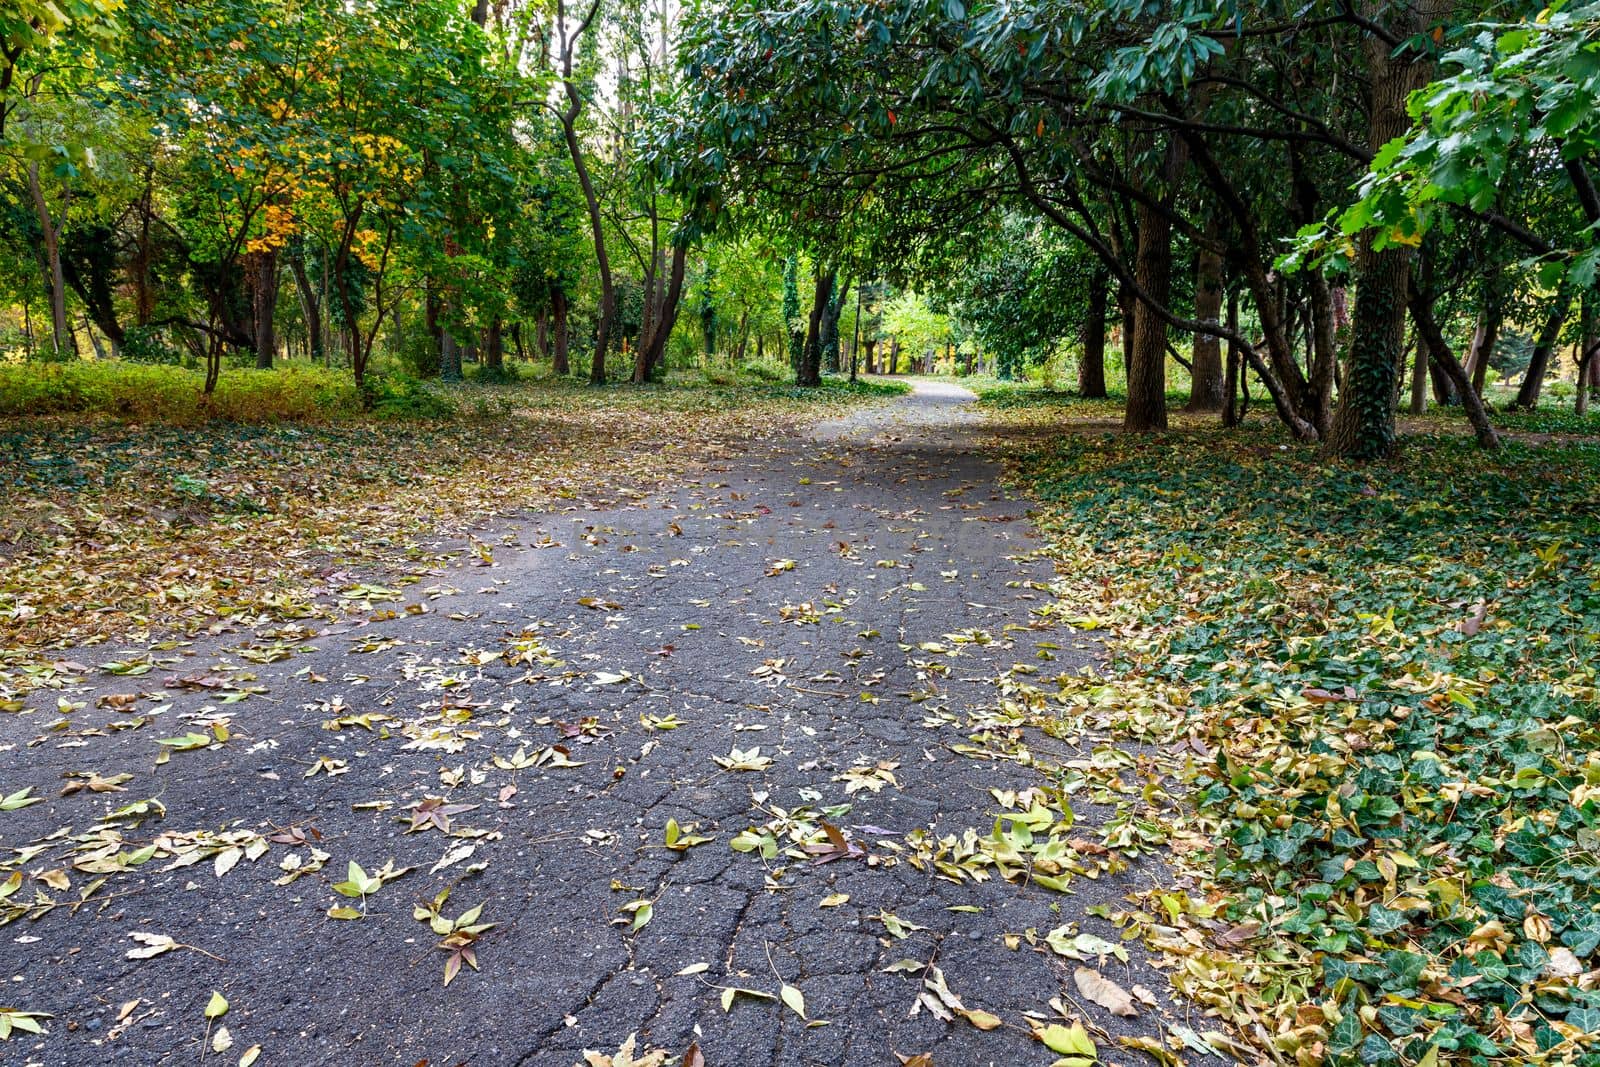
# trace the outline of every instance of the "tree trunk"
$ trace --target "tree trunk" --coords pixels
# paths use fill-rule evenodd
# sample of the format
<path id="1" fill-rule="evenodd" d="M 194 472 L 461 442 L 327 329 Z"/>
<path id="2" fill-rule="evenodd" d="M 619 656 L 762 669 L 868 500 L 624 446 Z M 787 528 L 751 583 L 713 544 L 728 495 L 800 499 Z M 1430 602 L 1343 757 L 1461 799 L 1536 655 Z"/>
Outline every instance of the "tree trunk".
<path id="1" fill-rule="evenodd" d="M 1344 316 L 1324 275 L 1319 268 L 1312 271 L 1309 278 L 1311 302 L 1313 359 L 1306 388 L 1306 395 L 1310 411 L 1303 412 L 1316 424 L 1320 436 L 1326 437 L 1331 427 L 1333 398 L 1337 375 L 1338 359 L 1338 340 L 1341 322 Z"/>
<path id="2" fill-rule="evenodd" d="M 89 319 L 85 314 L 83 323 L 84 329 L 94 351 L 96 360 L 100 361 L 106 359 L 106 353 Z M 1580 372 L 1580 381 L 1584 378 Z"/>
<path id="3" fill-rule="evenodd" d="M 277 251 L 270 250 L 250 254 L 250 285 L 252 300 L 252 339 L 256 354 L 256 369 L 272 369 L 277 346 L 274 318 L 278 292 Z"/>
<path id="4" fill-rule="evenodd" d="M 462 358 L 459 343 L 450 328 L 446 326 L 442 332 L 440 342 L 440 379 L 449 382 L 459 382 L 463 379 Z"/>
<path id="5" fill-rule="evenodd" d="M 675 326 L 680 307 L 686 267 L 687 245 L 681 244 L 674 247 L 665 282 L 666 290 L 652 319 L 652 327 L 648 337 L 641 337 L 639 355 L 635 368 L 634 382 L 640 383 L 649 380 L 664 360 L 666 345 Z"/>
<path id="6" fill-rule="evenodd" d="M 1485 281 L 1484 306 L 1475 330 L 1465 365 L 1469 372 L 1473 388 L 1479 397 L 1483 395 L 1491 359 L 1503 320 L 1504 306 L 1497 292 L 1496 278 L 1492 276 Z"/>
<path id="7" fill-rule="evenodd" d="M 1109 280 L 1104 270 L 1096 270 L 1090 281 L 1083 339 L 1083 348 L 1078 370 L 1078 393 L 1083 398 L 1103 398 L 1107 397 L 1104 362 L 1106 335 L 1106 317 L 1109 294 Z"/>
<path id="8" fill-rule="evenodd" d="M 1127 397 L 1123 427 L 1127 433 L 1146 433 L 1167 429 L 1165 362 L 1168 336 L 1166 323 L 1144 300 L 1138 300 L 1134 309 L 1133 341 L 1127 368 Z M 1165 214 L 1142 203 L 1138 210 L 1138 238 L 1136 248 L 1135 275 L 1140 287 L 1157 304 L 1165 306 L 1170 298 L 1171 280 L 1171 223 Z"/>
<path id="9" fill-rule="evenodd" d="M 831 270 L 818 269 L 815 276 L 813 304 L 809 315 L 804 341 L 801 367 L 797 379 L 798 385 L 812 387 L 821 385 L 821 326 L 834 290 L 835 276 Z"/>
<path id="10" fill-rule="evenodd" d="M 568 299 L 563 291 L 557 290 L 552 293 L 551 310 L 553 341 L 552 370 L 557 376 L 566 376 L 570 374 L 569 354 Z"/>
<path id="11" fill-rule="evenodd" d="M 1393 450 L 1396 434 L 1393 401 L 1397 367 L 1404 339 L 1404 295 L 1410 279 L 1410 251 L 1403 249 L 1370 252 L 1359 274 L 1353 340 L 1340 401 L 1328 443 L 1331 455 L 1354 459 L 1386 458 Z"/>
<path id="12" fill-rule="evenodd" d="M 1120 339 L 1122 351 L 1124 372 L 1132 361 L 1136 300 L 1129 285 L 1123 284 L 1119 286 L 1118 301 L 1121 319 L 1120 328 Z"/>
<path id="13" fill-rule="evenodd" d="M 1395 380 L 1404 341 L 1404 322 L 1411 275 L 1411 250 L 1401 247 L 1373 250 L 1370 235 L 1363 236 L 1357 257 L 1357 292 L 1352 342 L 1339 405 L 1328 442 L 1328 451 L 1335 456 L 1362 460 L 1386 458 L 1395 449 Z M 1363 43 L 1368 70 L 1369 106 L 1369 148 L 1375 153 L 1408 129 L 1407 96 L 1425 81 L 1432 63 L 1412 47 L 1401 55 L 1377 35 L 1369 34 Z M 1395 14 L 1398 35 L 1404 38 L 1429 28 L 1444 0 L 1414 0 Z M 1374 0 L 1362 4 L 1366 17 L 1383 18 L 1389 11 Z"/>
<path id="14" fill-rule="evenodd" d="M 1245 409 L 1244 404 L 1235 405 L 1236 392 L 1244 386 L 1243 378 L 1245 370 L 1237 342 L 1231 336 L 1227 341 L 1224 391 L 1225 401 L 1222 416 L 1222 425 L 1226 428 L 1236 427 L 1242 421 Z M 1239 295 L 1237 289 L 1228 292 L 1227 307 L 1227 323 L 1230 334 L 1237 335 Z M 1247 390 L 1244 395 L 1244 402 L 1248 402 Z"/>
<path id="15" fill-rule="evenodd" d="M 821 342 L 825 368 L 832 373 L 838 373 L 841 369 L 841 349 L 839 331 L 839 323 L 852 283 L 848 277 L 833 293 L 825 310 L 821 328 Z"/>
<path id="16" fill-rule="evenodd" d="M 1526 371 L 1513 406 L 1530 410 L 1537 407 L 1550 360 L 1558 342 L 1561 329 L 1571 308 L 1572 296 L 1564 291 L 1558 297 L 1538 336 Z"/>
<path id="17" fill-rule="evenodd" d="M 1600 345 L 1600 310 L 1592 294 L 1586 294 L 1582 301 L 1580 314 L 1583 326 L 1576 367 L 1575 415 L 1584 416 L 1588 414 L 1591 391 L 1596 379 L 1595 369 L 1600 363 L 1595 354 Z"/>
<path id="18" fill-rule="evenodd" d="M 30 162 L 27 167 L 28 184 L 43 239 L 49 285 L 55 358 L 64 359 L 71 344 L 71 339 L 66 312 L 66 289 L 59 246 L 60 226 L 54 222 L 40 182 L 38 162 Z"/>
<path id="19" fill-rule="evenodd" d="M 291 253 L 289 261 L 303 315 L 307 326 L 310 357 L 313 362 L 321 360 L 324 353 L 324 345 L 321 306 L 316 292 L 310 282 L 305 266 L 303 256 L 298 253 Z"/>
<path id="20" fill-rule="evenodd" d="M 576 118 L 582 99 L 577 85 L 569 79 L 565 86 L 572 106 L 563 115 L 563 133 L 587 208 L 601 292 L 593 355 L 588 378 L 592 384 L 604 384 L 607 376 L 606 365 L 607 352 L 616 314 L 616 296 L 605 238 L 604 224 L 598 196 L 593 183 L 576 127 Z"/>
<path id="21" fill-rule="evenodd" d="M 1221 410 L 1224 400 L 1224 376 L 1220 338 L 1213 334 L 1197 333 L 1193 337 L 1190 399 L 1185 409 L 1190 412 L 1213 412 Z M 1219 253 L 1203 248 L 1197 252 L 1194 303 L 1194 318 L 1203 322 L 1220 322 L 1222 307 L 1222 259 Z M 1206 226 L 1208 236 L 1221 231 L 1213 221 Z"/>
<path id="22" fill-rule="evenodd" d="M 1411 414 L 1419 416 L 1425 414 L 1428 383 L 1430 370 L 1434 365 L 1429 357 L 1429 345 L 1420 343 L 1417 347 L 1412 375 L 1409 410 Z"/>
<path id="23" fill-rule="evenodd" d="M 482 349 L 485 369 L 494 374 L 504 370 L 504 327 L 501 317 L 497 315 L 492 317 L 490 322 L 484 331 Z"/>
<path id="24" fill-rule="evenodd" d="M 1582 340 L 1577 370 L 1577 382 L 1574 411 L 1579 416 L 1584 416 L 1588 413 L 1591 394 L 1597 384 L 1596 370 L 1600 368 L 1600 334 L 1595 334 L 1592 327 Z"/>
<path id="25" fill-rule="evenodd" d="M 1438 366 L 1443 374 L 1451 381 L 1462 400 L 1464 410 L 1474 430 L 1479 446 L 1488 449 L 1497 448 L 1499 440 L 1480 396 L 1471 388 L 1468 374 L 1455 357 L 1444 337 L 1423 294 L 1413 285 L 1408 297 L 1413 321 L 1416 326 L 1419 353 L 1426 353 L 1430 363 Z"/>

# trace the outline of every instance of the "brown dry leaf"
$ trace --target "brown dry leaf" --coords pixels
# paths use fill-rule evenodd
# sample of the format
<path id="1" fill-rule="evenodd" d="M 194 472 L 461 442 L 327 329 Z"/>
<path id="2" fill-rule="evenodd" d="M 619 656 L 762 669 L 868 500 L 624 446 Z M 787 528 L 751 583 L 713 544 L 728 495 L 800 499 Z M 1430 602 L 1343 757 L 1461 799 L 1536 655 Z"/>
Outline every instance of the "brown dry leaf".
<path id="1" fill-rule="evenodd" d="M 1115 1016 L 1130 1017 L 1138 1015 L 1131 994 L 1118 985 L 1091 968 L 1079 967 L 1074 974 L 1074 981 L 1080 993 L 1097 1004 L 1110 1010 Z"/>
<path id="2" fill-rule="evenodd" d="M 650 1050 L 635 1058 L 635 1050 L 637 1033 L 630 1035 L 622 1044 L 616 1054 L 609 1055 L 589 1050 L 583 1050 L 584 1063 L 574 1065 L 574 1067 L 613 1067 L 663 1067 L 668 1053 L 663 1050 Z"/>

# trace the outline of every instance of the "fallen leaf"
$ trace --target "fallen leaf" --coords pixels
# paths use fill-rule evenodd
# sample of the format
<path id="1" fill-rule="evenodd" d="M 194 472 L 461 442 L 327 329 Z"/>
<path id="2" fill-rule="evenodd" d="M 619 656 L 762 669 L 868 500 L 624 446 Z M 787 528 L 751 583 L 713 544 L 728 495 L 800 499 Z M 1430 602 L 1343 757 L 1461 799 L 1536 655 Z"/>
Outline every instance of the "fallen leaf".
<path id="1" fill-rule="evenodd" d="M 1132 996 L 1121 987 L 1091 968 L 1079 967 L 1074 974 L 1074 982 L 1081 994 L 1118 1016 L 1129 1017 L 1137 1015 Z"/>

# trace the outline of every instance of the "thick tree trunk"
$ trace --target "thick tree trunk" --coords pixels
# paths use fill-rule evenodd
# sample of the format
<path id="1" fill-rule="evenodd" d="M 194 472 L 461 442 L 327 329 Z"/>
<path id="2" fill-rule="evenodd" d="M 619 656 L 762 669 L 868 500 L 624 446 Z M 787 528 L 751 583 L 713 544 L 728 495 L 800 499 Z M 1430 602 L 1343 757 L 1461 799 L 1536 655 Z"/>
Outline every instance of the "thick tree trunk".
<path id="1" fill-rule="evenodd" d="M 813 303 L 809 316 L 805 334 L 801 365 L 797 380 L 798 385 L 812 387 L 821 385 L 821 326 L 834 290 L 835 276 L 831 270 L 818 269 L 815 276 Z"/>
<path id="2" fill-rule="evenodd" d="M 1104 361 L 1106 337 L 1106 319 L 1109 296 L 1109 279 L 1104 271 L 1097 270 L 1090 281 L 1081 359 L 1078 368 L 1078 393 L 1083 398 L 1103 398 L 1107 397 Z"/>
<path id="3" fill-rule="evenodd" d="M 1339 405 L 1328 441 L 1328 451 L 1335 456 L 1354 459 L 1380 459 L 1392 454 L 1395 444 L 1395 382 L 1404 340 L 1404 320 L 1410 285 L 1412 252 L 1404 248 L 1372 249 L 1370 236 L 1363 238 L 1357 259 L 1357 292 L 1352 342 Z M 1406 97 L 1425 81 L 1432 63 L 1411 47 L 1398 56 L 1391 44 L 1370 33 L 1363 43 L 1368 70 L 1369 106 L 1369 147 L 1375 152 L 1409 128 Z M 1372 0 L 1362 4 L 1365 16 L 1377 20 L 1394 14 L 1394 28 L 1402 39 L 1430 27 L 1444 0 L 1414 0 L 1396 13 Z"/>
<path id="4" fill-rule="evenodd" d="M 1167 426 L 1165 366 L 1168 340 L 1167 325 L 1144 300 L 1137 300 L 1134 312 L 1133 342 L 1127 365 L 1127 397 L 1123 427 L 1126 433 L 1143 433 L 1164 430 Z M 1166 214 L 1142 204 L 1138 211 L 1138 239 L 1136 247 L 1135 275 L 1140 287 L 1157 304 L 1165 306 L 1170 298 L 1171 282 L 1171 224 Z"/>
<path id="5" fill-rule="evenodd" d="M 1356 301 L 1354 334 L 1345 377 L 1345 384 L 1328 443 L 1330 453 L 1346 458 L 1374 459 L 1387 457 L 1393 450 L 1396 434 L 1393 402 L 1398 362 L 1404 341 L 1405 295 L 1410 276 L 1410 251 L 1402 249 L 1371 252 L 1361 270 Z"/>
<path id="6" fill-rule="evenodd" d="M 1214 334 L 1196 333 L 1193 338 L 1190 398 L 1185 410 L 1192 412 L 1213 412 L 1221 410 L 1224 400 L 1224 371 L 1222 360 L 1221 339 Z M 1219 254 L 1208 249 L 1200 249 L 1196 255 L 1194 318 L 1203 322 L 1220 322 L 1222 307 L 1222 260 Z M 1214 222 L 1207 227 L 1208 235 L 1219 231 Z"/>
<path id="7" fill-rule="evenodd" d="M 66 312 L 66 289 L 59 244 L 61 227 L 54 221 L 40 181 L 38 162 L 30 162 L 27 167 L 28 185 L 43 240 L 50 297 L 55 358 L 64 360 L 72 343 Z"/>

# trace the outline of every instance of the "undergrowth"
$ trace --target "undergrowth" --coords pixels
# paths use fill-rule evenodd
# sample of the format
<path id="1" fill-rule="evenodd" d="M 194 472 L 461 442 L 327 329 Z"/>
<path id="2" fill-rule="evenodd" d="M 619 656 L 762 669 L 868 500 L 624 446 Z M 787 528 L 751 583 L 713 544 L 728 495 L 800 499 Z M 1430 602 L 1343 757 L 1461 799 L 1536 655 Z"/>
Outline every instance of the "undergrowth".
<path id="1" fill-rule="evenodd" d="M 1060 564 L 1058 613 L 1107 636 L 1108 659 L 1097 677 L 1061 679 L 1066 717 L 1131 741 L 1166 743 L 1165 773 L 1182 782 L 1181 800 L 1152 788 L 1145 814 L 1174 845 L 1175 881 L 1147 895 L 1128 923 L 1168 957 L 1177 989 L 1224 1018 L 1278 1062 L 1420 1065 L 1600 1061 L 1600 552 L 1600 442 L 1479 452 L 1457 437 L 1408 437 L 1404 455 L 1387 466 L 1334 467 L 1272 430 L 1141 438 L 1036 434 L 1014 457 L 1014 473 L 1039 502 L 1039 521 Z M 1058 405 L 1002 412 L 1017 425 L 1063 425 L 1081 413 Z"/>

